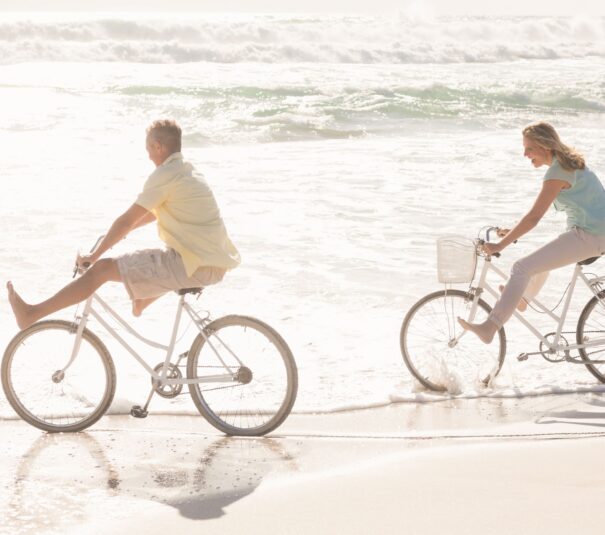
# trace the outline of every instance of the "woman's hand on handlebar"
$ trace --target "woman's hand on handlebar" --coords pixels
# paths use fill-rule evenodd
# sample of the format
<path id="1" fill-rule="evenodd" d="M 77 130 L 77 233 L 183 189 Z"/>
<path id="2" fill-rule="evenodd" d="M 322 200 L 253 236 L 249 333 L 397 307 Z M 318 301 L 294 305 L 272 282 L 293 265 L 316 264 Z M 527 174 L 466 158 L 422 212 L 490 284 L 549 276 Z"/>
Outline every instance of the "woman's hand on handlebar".
<path id="1" fill-rule="evenodd" d="M 491 256 L 495 255 L 500 252 L 503 248 L 499 243 L 491 243 L 487 242 L 482 245 L 482 249 L 485 254 L 489 256 Z"/>
<path id="2" fill-rule="evenodd" d="M 507 235 L 510 231 L 510 229 L 506 228 L 497 228 L 496 231 L 497 236 L 500 238 L 502 238 Z"/>

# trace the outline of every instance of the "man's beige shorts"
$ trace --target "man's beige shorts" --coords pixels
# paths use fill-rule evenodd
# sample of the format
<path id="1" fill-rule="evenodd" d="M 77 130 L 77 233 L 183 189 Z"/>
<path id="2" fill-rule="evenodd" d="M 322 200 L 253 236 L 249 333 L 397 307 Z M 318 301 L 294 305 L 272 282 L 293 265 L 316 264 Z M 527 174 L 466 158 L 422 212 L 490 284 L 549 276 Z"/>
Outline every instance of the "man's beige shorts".
<path id="1" fill-rule="evenodd" d="M 116 262 L 124 284 L 132 300 L 158 297 L 168 292 L 184 288 L 201 287 L 210 285 L 221 281 L 225 275 L 226 269 L 215 267 L 200 267 L 191 276 L 187 276 L 184 264 L 180 255 L 174 249 L 150 249 L 137 251 L 117 257 Z"/>

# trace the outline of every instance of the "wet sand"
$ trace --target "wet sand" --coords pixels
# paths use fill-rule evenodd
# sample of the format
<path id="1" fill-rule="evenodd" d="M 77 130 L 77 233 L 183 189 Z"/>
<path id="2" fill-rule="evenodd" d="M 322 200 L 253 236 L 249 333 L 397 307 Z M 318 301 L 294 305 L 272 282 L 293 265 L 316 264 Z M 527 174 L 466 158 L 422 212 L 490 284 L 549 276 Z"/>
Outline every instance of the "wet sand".
<path id="1" fill-rule="evenodd" d="M 605 397 L 598 394 L 540 396 L 535 398 L 464 400 L 419 404 L 403 403 L 382 408 L 322 415 L 292 415 L 276 433 L 264 438 L 228 438 L 215 431 L 202 418 L 151 415 L 143 421 L 124 416 L 107 416 L 85 433 L 49 436 L 17 420 L 0 422 L 3 440 L 0 446 L 0 533 L 55 533 L 86 534 L 143 532 L 151 535 L 182 528 L 188 532 L 227 533 L 429 533 L 536 533 L 602 533 L 604 478 L 602 458 L 605 450 Z"/>

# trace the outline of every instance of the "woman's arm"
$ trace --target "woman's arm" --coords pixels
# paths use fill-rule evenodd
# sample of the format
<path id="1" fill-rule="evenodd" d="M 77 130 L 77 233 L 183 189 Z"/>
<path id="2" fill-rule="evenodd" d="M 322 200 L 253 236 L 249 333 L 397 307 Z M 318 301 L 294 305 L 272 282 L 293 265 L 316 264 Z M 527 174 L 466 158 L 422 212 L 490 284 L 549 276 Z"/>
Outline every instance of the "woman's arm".
<path id="1" fill-rule="evenodd" d="M 484 249 L 487 254 L 493 254 L 502 250 L 507 246 L 534 228 L 542 218 L 561 190 L 569 187 L 569 183 L 562 180 L 548 180 L 543 182 L 542 188 L 529 212 L 507 233 L 499 243 L 493 243 L 485 244 Z"/>

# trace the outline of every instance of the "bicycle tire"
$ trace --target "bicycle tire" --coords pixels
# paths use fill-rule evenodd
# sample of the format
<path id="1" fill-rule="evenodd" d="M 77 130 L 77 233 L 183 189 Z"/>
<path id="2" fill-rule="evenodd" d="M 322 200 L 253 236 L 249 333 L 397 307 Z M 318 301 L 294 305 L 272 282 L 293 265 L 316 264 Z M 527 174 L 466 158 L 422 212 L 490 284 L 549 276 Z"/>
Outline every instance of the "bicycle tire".
<path id="1" fill-rule="evenodd" d="M 200 370 L 204 368 L 221 369 L 226 364 L 245 372 L 247 383 L 234 381 L 232 384 L 213 386 L 217 383 L 199 383 L 189 384 L 190 394 L 198 410 L 211 425 L 228 435 L 243 436 L 260 436 L 272 431 L 282 424 L 292 410 L 298 390 L 298 372 L 292 353 L 283 338 L 272 328 L 262 321 L 247 316 L 231 315 L 214 320 L 203 329 L 210 342 L 200 333 L 194 340 L 189 351 L 187 366 L 187 379 L 201 379 Z M 236 359 L 224 349 L 221 355 L 222 363 L 212 347 L 225 346 L 227 336 L 232 346 L 242 345 L 245 351 L 245 356 L 240 353 Z M 254 351 L 254 341 L 268 344 L 275 349 L 263 361 L 259 358 L 265 349 Z M 274 365 L 278 369 L 275 377 L 269 375 L 268 368 Z M 245 342 L 241 342 L 235 336 L 245 334 Z M 254 401 L 259 403 L 259 407 L 251 407 Z M 286 385 L 279 385 L 283 380 Z M 241 399 L 242 406 L 237 405 Z"/>
<path id="2" fill-rule="evenodd" d="M 61 320 L 46 320 L 34 324 L 16 335 L 9 343 L 3 356 L 1 368 L 2 386 L 9 403 L 21 418 L 31 425 L 47 432 L 77 432 L 89 427 L 101 418 L 111 404 L 115 393 L 116 381 L 115 367 L 108 351 L 99 338 L 86 328 L 82 334 L 82 345 L 75 360 L 65 371 L 64 377 L 58 378 L 54 376 L 70 361 L 76 327 L 74 323 Z M 81 380 L 84 373 L 96 379 L 101 371 L 105 381 L 98 391 L 98 400 L 92 401 L 91 384 L 86 380 L 81 381 L 88 394 L 73 385 L 81 369 Z M 41 333 L 50 333 L 53 342 L 65 342 L 63 347 L 59 347 L 59 343 L 43 343 Z M 67 413 L 68 397 L 80 406 L 71 414 Z M 57 404 L 56 414 L 50 406 L 54 400 Z"/>
<path id="3" fill-rule="evenodd" d="M 431 390 L 441 392 L 449 391 L 455 394 L 465 384 L 478 381 L 485 386 L 500 372 L 506 353 L 506 336 L 503 328 L 499 329 L 492 344 L 484 344 L 471 333 L 465 334 L 453 348 L 449 344 L 462 329 L 457 322 L 457 316 L 467 319 L 473 297 L 467 292 L 453 289 L 434 292 L 425 296 L 413 305 L 404 318 L 400 333 L 400 345 L 403 359 L 409 371 L 422 385 Z M 492 308 L 479 298 L 477 315 L 473 321 L 484 321 Z"/>
<path id="4" fill-rule="evenodd" d="M 605 291 L 602 291 L 596 296 L 589 300 L 582 311 L 579 318 L 576 330 L 576 340 L 578 344 L 583 344 L 590 340 L 589 332 L 598 332 L 605 337 L 605 307 L 602 302 L 605 297 Z M 602 349 L 598 349 L 599 345 L 594 348 L 578 348 L 579 354 L 589 372 L 602 383 L 605 383 L 605 364 L 594 364 L 590 363 L 592 354 L 605 351 L 605 344 Z M 603 353 L 601 359 L 605 358 L 605 353 Z M 596 307 L 600 302 L 602 306 Z M 597 350 L 592 352 L 591 349 Z"/>

